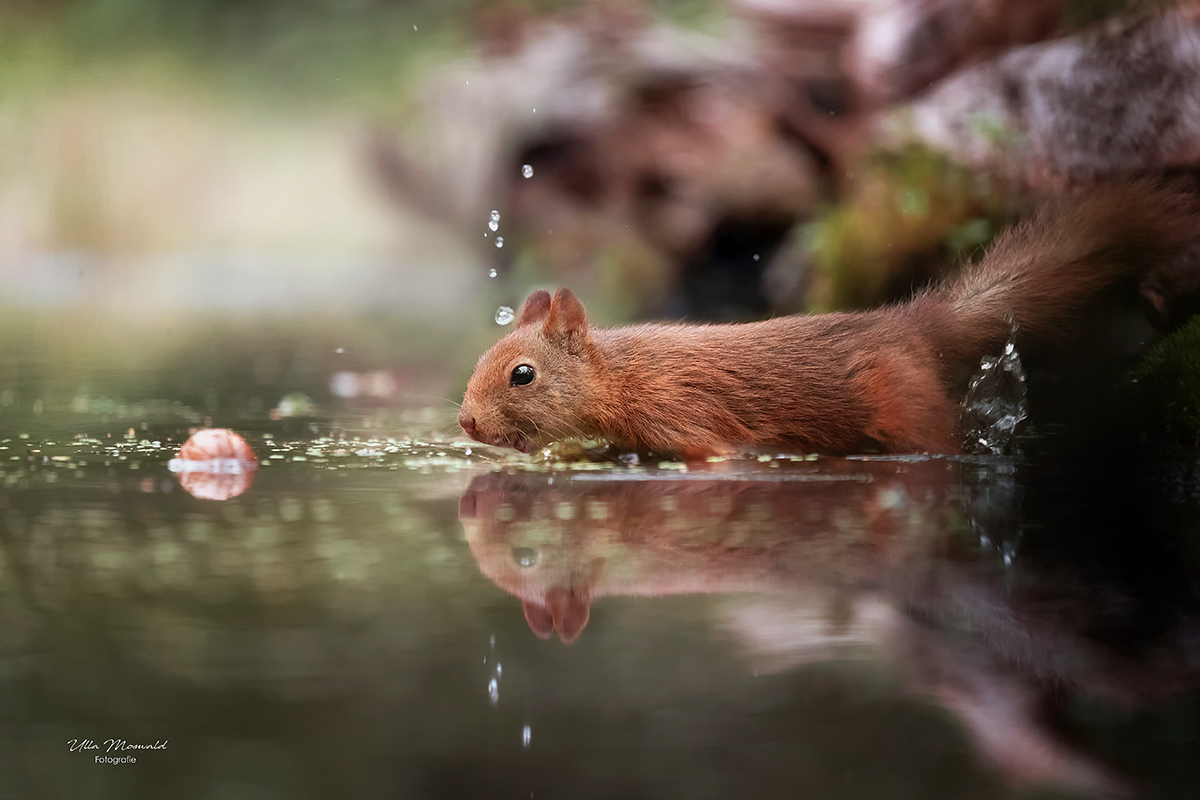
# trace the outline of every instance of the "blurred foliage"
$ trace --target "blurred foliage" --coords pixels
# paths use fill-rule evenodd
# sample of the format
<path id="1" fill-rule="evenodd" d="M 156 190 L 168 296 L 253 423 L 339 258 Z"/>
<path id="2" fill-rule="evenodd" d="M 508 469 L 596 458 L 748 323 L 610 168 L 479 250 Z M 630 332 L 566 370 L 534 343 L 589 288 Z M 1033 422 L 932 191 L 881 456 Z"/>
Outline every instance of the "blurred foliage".
<path id="1" fill-rule="evenodd" d="M 839 204 L 829 207 L 805 227 L 800 244 L 809 251 L 814 272 L 809 304 L 817 311 L 864 306 L 907 295 L 914 288 L 942 274 L 951 265 L 980 253 L 1002 227 L 1010 205 L 1008 192 L 986 176 L 975 174 L 950 162 L 943 154 L 914 146 L 898 152 L 876 151 L 853 176 Z"/>
<path id="2" fill-rule="evenodd" d="M 227 425 L 262 418 L 288 394 L 300 392 L 310 396 L 322 412 L 345 405 L 331 395 L 331 376 L 343 371 L 362 372 L 385 370 L 396 380 L 396 394 L 385 403 L 359 402 L 393 408 L 436 405 L 449 413 L 479 353 L 494 339 L 497 326 L 474 314 L 453 320 L 453 332 L 425 321 L 376 312 L 352 315 L 310 313 L 290 320 L 273 315 L 241 320 L 210 314 L 146 314 L 122 320 L 102 311 L 73 311 L 70 326 L 41 312 L 7 309 L 0 324 L 0 417 L 8 424 L 34 424 L 42 414 L 73 408 L 81 398 L 106 398 L 129 405 L 151 398 L 169 398 Z"/>
<path id="3" fill-rule="evenodd" d="M 69 80 L 80 72 L 125 63 L 151 84 L 172 76 L 205 74 L 222 88 L 269 94 L 274 101 L 302 99 L 314 94 L 352 98 L 381 112 L 398 105 L 421 65 L 467 50 L 491 8 L 515 8 L 536 13 L 582 5 L 580 0 L 300 0 L 201 0 L 185 3 L 168 0 L 65 0 L 51 3 L 24 2 L 0 3 L 0 88 Z M 716 4 L 713 0 L 655 0 L 645 5 L 656 13 L 680 21 L 704 18 Z"/>
<path id="4" fill-rule="evenodd" d="M 1126 12 L 1135 13 L 1147 13 L 1184 4 L 1185 0 L 1068 0 L 1065 5 L 1063 16 L 1063 23 L 1068 30 L 1076 30 L 1112 16 Z"/>

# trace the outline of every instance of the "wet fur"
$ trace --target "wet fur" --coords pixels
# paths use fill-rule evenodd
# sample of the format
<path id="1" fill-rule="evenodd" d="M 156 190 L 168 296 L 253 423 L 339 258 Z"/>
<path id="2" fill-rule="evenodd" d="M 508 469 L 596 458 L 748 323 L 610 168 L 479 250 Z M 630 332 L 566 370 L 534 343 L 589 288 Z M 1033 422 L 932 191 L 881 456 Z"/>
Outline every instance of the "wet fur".
<path id="1" fill-rule="evenodd" d="M 866 312 L 787 317 L 740 325 L 644 325 L 611 329 L 590 329 L 583 307 L 569 290 L 535 292 L 526 303 L 519 326 L 482 356 L 469 383 L 459 418 L 467 432 L 482 442 L 527 450 L 569 437 L 604 438 L 621 447 L 700 458 L 756 447 L 838 455 L 864 451 L 953 453 L 960 449 L 955 430 L 958 379 L 986 354 L 999 352 L 1014 321 L 1025 338 L 1057 337 L 1086 302 L 1121 277 L 1137 278 L 1182 246 L 1189 226 L 1176 201 L 1148 185 L 1139 183 L 1096 190 L 1084 198 L 1053 206 L 1004 234 L 979 264 L 965 269 L 960 277 L 902 304 Z M 528 386 L 509 386 L 510 371 L 520 363 L 534 366 L 538 377 Z"/>

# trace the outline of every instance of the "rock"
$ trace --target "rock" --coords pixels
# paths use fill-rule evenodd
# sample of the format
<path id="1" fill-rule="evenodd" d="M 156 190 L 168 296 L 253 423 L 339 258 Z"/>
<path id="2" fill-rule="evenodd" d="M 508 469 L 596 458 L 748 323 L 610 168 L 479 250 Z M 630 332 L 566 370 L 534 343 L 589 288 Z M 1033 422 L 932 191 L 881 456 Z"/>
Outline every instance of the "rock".
<path id="1" fill-rule="evenodd" d="M 885 119 L 881 128 L 892 141 L 916 139 L 971 167 L 999 173 L 1035 189 L 1052 190 L 1194 165 L 1200 160 L 1200 16 L 1196 10 L 1181 9 L 1155 16 L 1115 18 L 1064 39 L 1018 48 L 992 61 L 967 68 L 938 85 L 930 94 Z"/>
<path id="2" fill-rule="evenodd" d="M 1013 46 L 1041 41 L 1054 33 L 1063 14 L 1063 0 L 893 0 L 865 4 L 852 40 L 845 54 L 846 67 L 870 105 L 897 102 L 921 93 L 941 79 L 968 64 L 983 61 Z"/>

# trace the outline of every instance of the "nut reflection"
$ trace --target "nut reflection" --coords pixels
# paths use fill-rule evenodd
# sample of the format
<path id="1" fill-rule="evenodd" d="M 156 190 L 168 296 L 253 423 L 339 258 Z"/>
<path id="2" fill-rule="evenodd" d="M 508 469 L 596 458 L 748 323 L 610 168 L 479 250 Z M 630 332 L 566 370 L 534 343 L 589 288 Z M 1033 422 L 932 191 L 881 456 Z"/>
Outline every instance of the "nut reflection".
<path id="1" fill-rule="evenodd" d="M 180 485 L 196 498 L 224 501 L 244 493 L 252 483 L 257 466 L 257 459 L 252 449 L 240 435 L 226 429 L 205 429 L 196 432 L 186 441 L 169 465 L 170 470 L 179 475 Z"/>

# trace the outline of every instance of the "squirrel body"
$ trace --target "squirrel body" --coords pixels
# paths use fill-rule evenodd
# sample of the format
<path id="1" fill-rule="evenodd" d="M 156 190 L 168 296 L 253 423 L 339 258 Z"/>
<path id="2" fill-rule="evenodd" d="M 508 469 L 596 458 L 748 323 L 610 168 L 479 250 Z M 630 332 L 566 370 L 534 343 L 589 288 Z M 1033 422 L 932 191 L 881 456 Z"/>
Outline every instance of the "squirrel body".
<path id="1" fill-rule="evenodd" d="M 958 277 L 898 305 L 863 312 L 781 317 L 760 322 L 726 325 L 648 324 L 606 329 L 590 328 L 581 302 L 567 289 L 534 292 L 525 303 L 518 326 L 479 358 L 458 417 L 463 429 L 476 440 L 529 452 L 563 438 L 602 438 L 619 447 L 678 455 L 691 460 L 756 448 L 839 455 L 871 450 L 889 453 L 955 453 L 960 449 L 956 434 L 958 377 L 1004 345 L 1015 324 L 1024 337 L 1055 337 L 1088 300 L 1121 278 L 1138 278 L 1179 248 L 1188 236 L 1187 221 L 1170 196 L 1142 182 L 1102 189 L 1073 202 L 1051 206 L 1003 234 L 980 262 L 964 269 Z"/>

